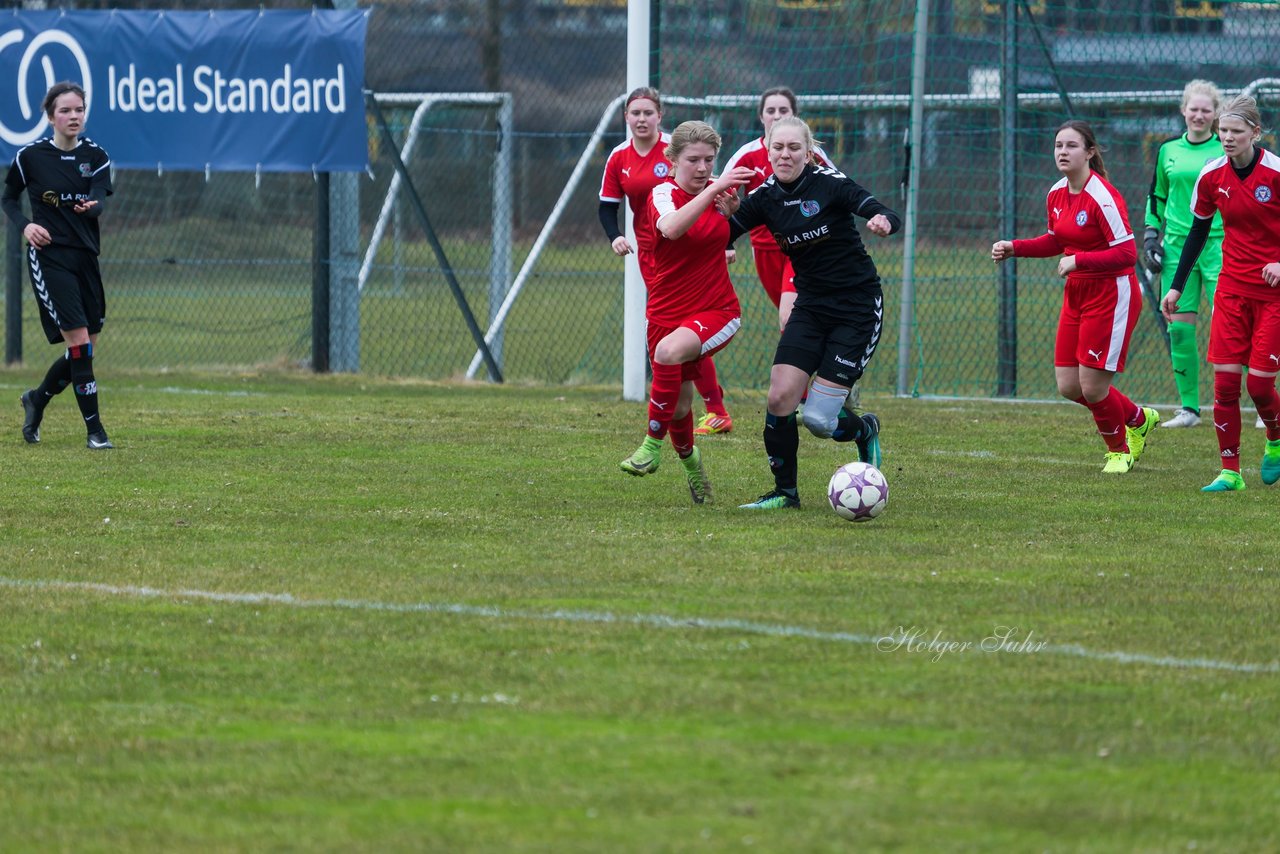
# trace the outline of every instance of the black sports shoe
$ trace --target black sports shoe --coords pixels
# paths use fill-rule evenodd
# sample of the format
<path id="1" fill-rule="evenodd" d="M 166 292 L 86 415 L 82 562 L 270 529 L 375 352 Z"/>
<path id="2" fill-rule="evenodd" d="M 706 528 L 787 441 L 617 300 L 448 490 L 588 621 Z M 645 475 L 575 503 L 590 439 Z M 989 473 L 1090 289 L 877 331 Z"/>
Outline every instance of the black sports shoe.
<path id="1" fill-rule="evenodd" d="M 94 450 L 111 449 L 115 447 L 109 439 L 105 430 L 101 429 L 93 433 L 88 434 L 87 439 L 87 447 Z"/>
<path id="2" fill-rule="evenodd" d="M 864 425 L 863 438 L 856 439 L 860 461 L 868 464 L 876 468 L 880 468 L 882 463 L 882 455 L 879 441 L 880 423 L 877 416 L 872 413 L 866 413 L 861 416 Z"/>
<path id="3" fill-rule="evenodd" d="M 35 402 L 36 390 L 32 389 L 25 392 L 20 396 L 20 401 L 24 409 L 24 422 L 22 430 L 23 437 L 27 443 L 35 444 L 40 442 L 40 434 L 39 430 L 43 416 L 43 409 Z"/>

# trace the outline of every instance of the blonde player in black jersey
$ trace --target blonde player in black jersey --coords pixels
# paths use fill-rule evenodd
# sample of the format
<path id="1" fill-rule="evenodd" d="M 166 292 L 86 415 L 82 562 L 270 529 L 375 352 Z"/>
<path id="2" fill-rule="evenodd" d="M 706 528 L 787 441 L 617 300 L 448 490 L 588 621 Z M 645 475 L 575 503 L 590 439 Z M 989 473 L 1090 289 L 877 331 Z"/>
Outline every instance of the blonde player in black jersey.
<path id="1" fill-rule="evenodd" d="M 66 345 L 65 353 L 53 362 L 41 384 L 20 396 L 24 411 L 23 439 L 38 444 L 44 411 L 51 399 L 71 384 L 87 430 L 87 447 L 96 450 L 113 448 L 99 417 L 96 379 L 93 370 L 93 352 L 106 315 L 105 295 L 98 264 L 100 245 L 98 222 L 106 197 L 112 194 L 108 154 L 82 135 L 86 115 L 84 90 L 74 82 L 59 82 L 49 89 L 42 104 L 53 133 L 19 150 L 5 180 L 2 205 L 7 216 L 20 227 L 28 246 L 27 259 L 33 289 L 37 298 L 42 324 L 50 343 Z M 23 213 L 21 197 L 25 189 L 33 213 L 30 220 Z"/>
<path id="2" fill-rule="evenodd" d="M 813 163 L 814 140 L 807 124 L 794 116 L 777 119 L 768 130 L 766 147 L 774 174 L 744 200 L 731 220 L 730 241 L 762 225 L 768 228 L 794 267 L 797 298 L 775 353 L 768 395 L 764 441 L 776 488 L 741 508 L 767 510 L 798 507 L 797 470 L 798 433 L 795 410 L 807 386 L 808 396 L 803 416 L 805 427 L 819 437 L 856 442 L 861 461 L 880 466 L 879 420 L 869 412 L 858 418 L 843 407 L 850 390 L 862 375 L 880 340 L 884 310 L 881 282 L 855 226 L 854 216 L 866 218 L 868 230 L 883 238 L 899 230 L 900 217 L 842 172 Z"/>

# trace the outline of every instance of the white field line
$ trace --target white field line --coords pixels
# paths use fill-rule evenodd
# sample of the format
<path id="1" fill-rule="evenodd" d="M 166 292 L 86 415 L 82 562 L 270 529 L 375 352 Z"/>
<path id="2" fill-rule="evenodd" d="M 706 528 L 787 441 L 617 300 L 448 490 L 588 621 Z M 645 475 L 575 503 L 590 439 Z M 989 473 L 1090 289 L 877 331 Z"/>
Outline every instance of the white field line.
<path id="1" fill-rule="evenodd" d="M 540 611 L 492 606 L 443 603 L 393 603 L 352 599 L 301 599 L 286 593 L 230 593 L 189 589 L 167 590 L 147 587 L 111 585 L 91 582 L 23 580 L 0 577 L 0 587 L 31 590 L 63 590 L 139 599 L 199 600 L 227 604 L 274 605 L 294 608 L 335 609 L 413 614 L 441 614 L 513 621 L 518 620 L 624 625 L 677 630 L 684 629 L 735 632 L 773 637 L 796 638 L 826 642 L 898 648 L 892 642 L 901 635 L 880 636 L 726 618 L 680 617 L 657 614 L 624 614 L 577 610 Z M 1240 663 L 1202 658 L 1184 658 L 1168 655 L 1092 650 L 1076 644 L 1044 644 L 1036 651 L 1093 660 L 1183 669 L 1201 669 L 1248 673 L 1280 673 L 1280 663 Z"/>

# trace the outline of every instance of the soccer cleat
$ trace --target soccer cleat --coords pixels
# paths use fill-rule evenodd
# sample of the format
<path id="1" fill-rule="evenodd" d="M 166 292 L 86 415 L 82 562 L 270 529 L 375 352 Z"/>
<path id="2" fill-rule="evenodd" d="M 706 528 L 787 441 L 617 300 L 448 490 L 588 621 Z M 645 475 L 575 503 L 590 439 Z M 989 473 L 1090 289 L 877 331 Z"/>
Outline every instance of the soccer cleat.
<path id="1" fill-rule="evenodd" d="M 113 449 L 114 445 L 109 439 L 105 431 L 101 429 L 93 433 L 88 434 L 87 439 L 87 448 L 94 450 Z"/>
<path id="2" fill-rule="evenodd" d="M 1268 440 L 1265 446 L 1264 453 L 1260 466 L 1261 478 L 1264 484 L 1271 485 L 1280 480 L 1280 440 Z"/>
<path id="3" fill-rule="evenodd" d="M 879 441 L 880 423 L 877 416 L 872 413 L 866 413 L 861 416 L 865 428 L 864 437 L 855 440 L 858 450 L 860 461 L 879 469 L 882 463 L 882 455 Z"/>
<path id="4" fill-rule="evenodd" d="M 24 409 L 24 423 L 22 429 L 23 437 L 27 443 L 35 444 L 40 442 L 40 434 L 39 430 L 43 416 L 43 409 L 34 401 L 37 391 L 33 389 L 25 392 L 19 397 Z"/>
<path id="5" fill-rule="evenodd" d="M 1214 481 L 1202 488 L 1201 492 L 1217 492 L 1242 491 L 1246 489 L 1246 485 L 1240 473 L 1227 469 L 1223 469 Z"/>
<path id="6" fill-rule="evenodd" d="M 1134 456 L 1132 453 L 1118 452 L 1108 452 L 1105 456 L 1105 463 L 1102 472 L 1108 474 L 1121 474 L 1128 473 L 1132 468 L 1134 464 Z"/>
<path id="7" fill-rule="evenodd" d="M 647 435 L 641 446 L 629 457 L 620 463 L 620 469 L 634 476 L 643 476 L 656 471 L 659 467 L 660 461 L 661 442 Z"/>
<path id="8" fill-rule="evenodd" d="M 1143 407 L 1142 411 L 1146 417 L 1139 427 L 1126 427 L 1126 438 L 1132 458 L 1135 465 L 1139 460 L 1144 450 L 1148 434 L 1160 423 L 1160 415 L 1156 410 L 1148 407 Z"/>
<path id="9" fill-rule="evenodd" d="M 775 488 L 754 501 L 743 505 L 739 505 L 739 509 L 760 510 L 791 509 L 797 509 L 801 506 L 798 495 L 793 497 Z"/>
<path id="10" fill-rule="evenodd" d="M 702 436 L 731 432 L 733 424 L 731 416 L 727 414 L 719 414 L 708 412 L 702 418 L 693 431 L 695 435 Z"/>
<path id="11" fill-rule="evenodd" d="M 694 446 L 690 456 L 681 460 L 693 502 L 700 505 L 712 500 L 712 486 L 702 461 L 702 456 L 699 448 Z"/>
<path id="12" fill-rule="evenodd" d="M 1199 425 L 1201 421 L 1200 415 L 1193 409 L 1182 407 L 1177 410 L 1171 418 L 1160 425 L 1163 428 L 1181 428 L 1194 427 Z"/>

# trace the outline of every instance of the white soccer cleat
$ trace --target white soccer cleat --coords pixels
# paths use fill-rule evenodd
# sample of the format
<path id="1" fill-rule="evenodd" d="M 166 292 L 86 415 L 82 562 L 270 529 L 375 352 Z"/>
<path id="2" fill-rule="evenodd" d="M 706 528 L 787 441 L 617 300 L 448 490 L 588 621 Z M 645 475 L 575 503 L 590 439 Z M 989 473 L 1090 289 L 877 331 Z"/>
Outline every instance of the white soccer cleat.
<path id="1" fill-rule="evenodd" d="M 1193 410 L 1184 407 L 1178 409 L 1171 418 L 1161 424 L 1162 428 L 1185 428 L 1198 426 L 1201 422 L 1200 416 Z"/>

